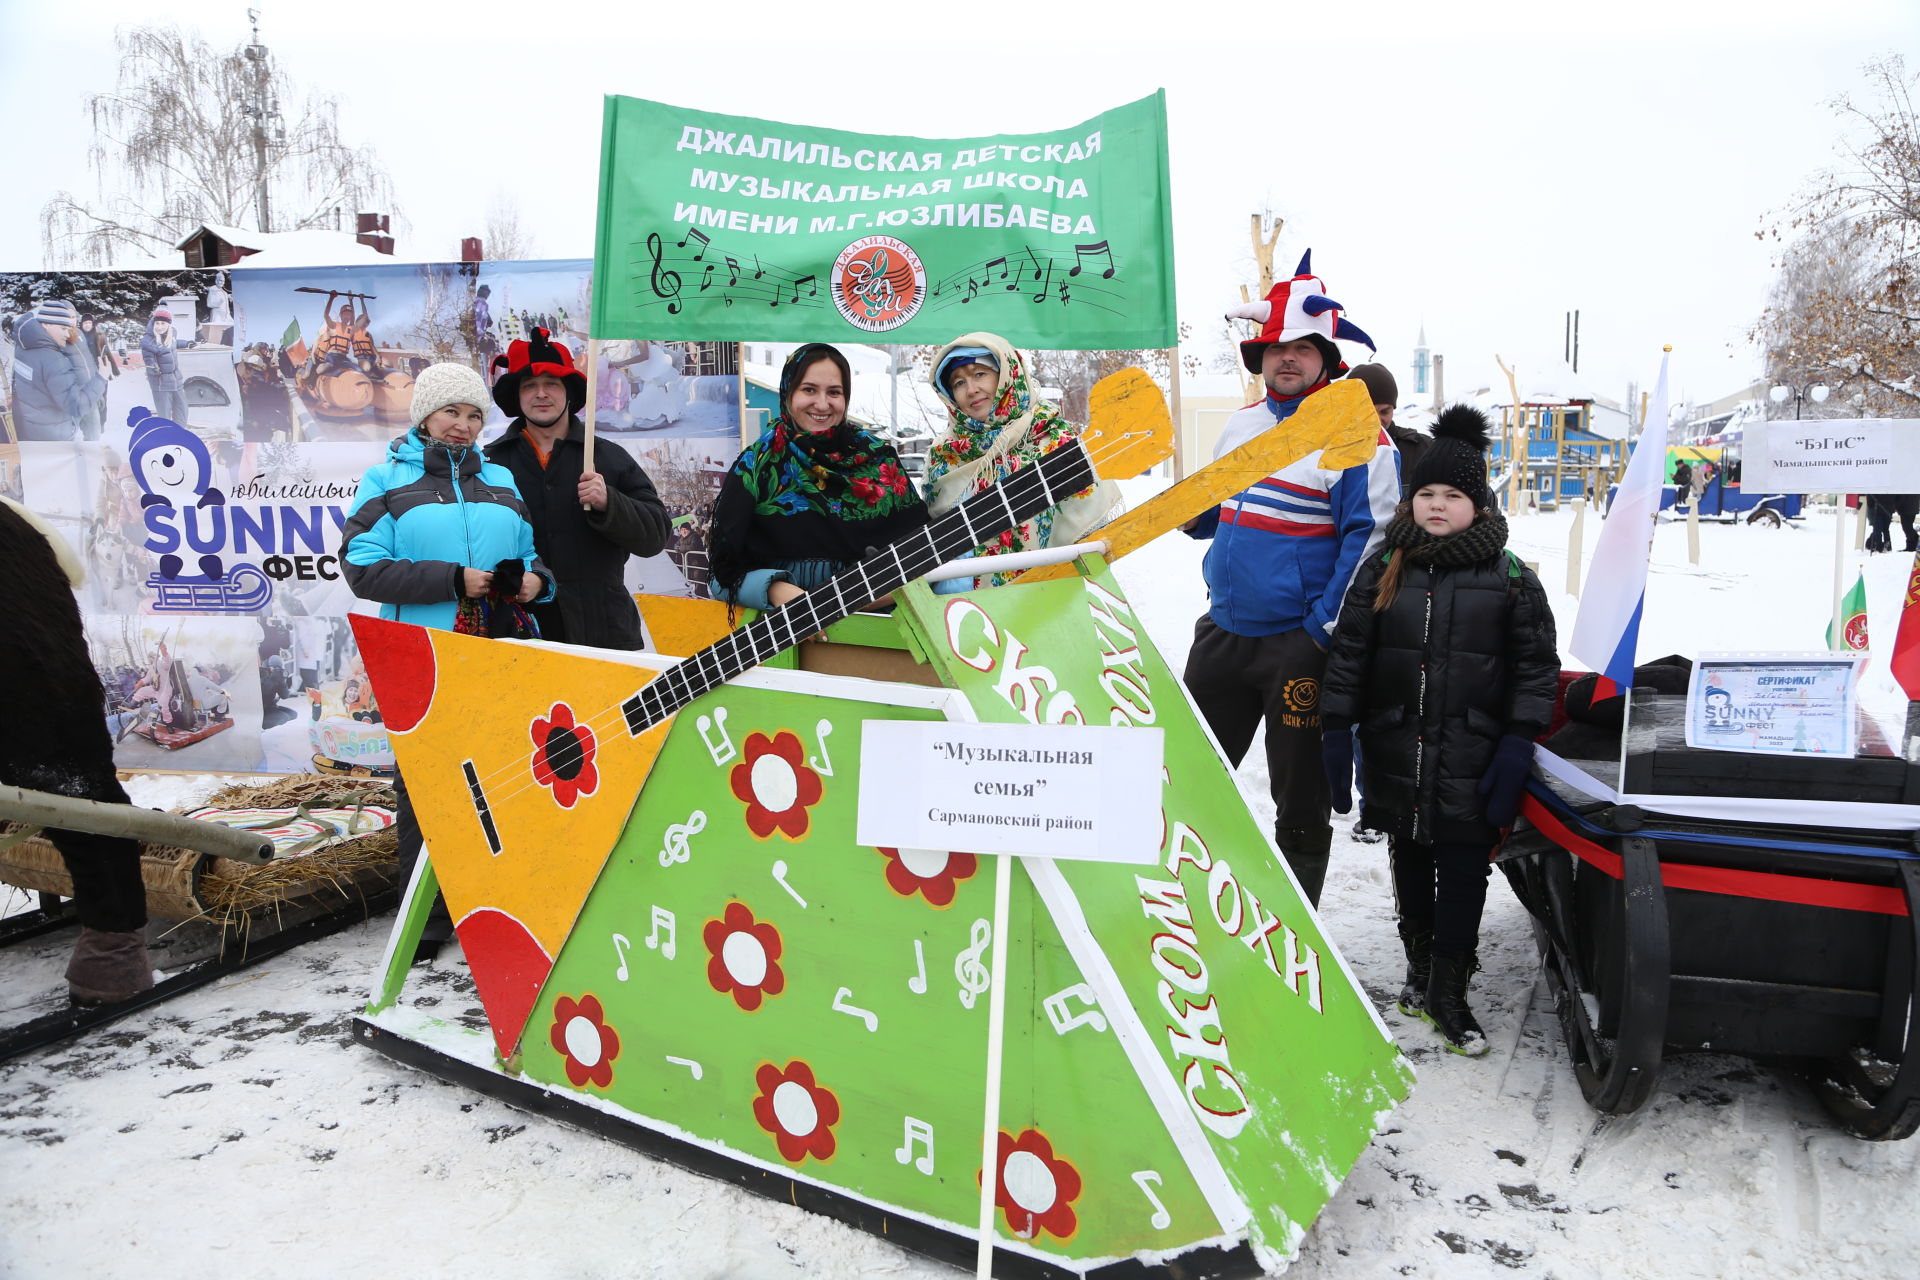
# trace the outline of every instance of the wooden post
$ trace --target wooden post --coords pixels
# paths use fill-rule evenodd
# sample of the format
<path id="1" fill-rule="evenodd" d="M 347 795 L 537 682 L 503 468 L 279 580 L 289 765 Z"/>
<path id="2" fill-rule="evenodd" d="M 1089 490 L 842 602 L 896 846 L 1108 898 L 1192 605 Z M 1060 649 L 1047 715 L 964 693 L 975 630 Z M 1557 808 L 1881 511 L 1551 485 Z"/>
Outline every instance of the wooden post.
<path id="1" fill-rule="evenodd" d="M 1568 541 L 1567 593 L 1577 598 L 1580 594 L 1582 573 L 1582 545 L 1587 504 L 1586 498 L 1582 496 L 1574 499 L 1574 517 Z"/>
<path id="2" fill-rule="evenodd" d="M 1687 520 L 1689 563 L 1697 566 L 1700 562 L 1698 499 L 1689 501 Z"/>
<path id="3" fill-rule="evenodd" d="M 747 380 L 744 369 L 745 358 L 744 343 L 735 343 L 736 355 L 737 413 L 737 433 L 741 438 L 743 447 L 754 438 L 747 435 L 748 409 Z"/>
<path id="4" fill-rule="evenodd" d="M 1284 219 L 1275 217 L 1270 235 L 1262 236 L 1262 215 L 1253 213 L 1250 217 L 1250 235 L 1257 274 L 1258 296 L 1264 299 L 1273 286 L 1274 280 L 1273 256 L 1276 244 L 1284 224 Z M 1247 378 L 1247 396 L 1250 401 L 1259 402 L 1264 396 L 1264 382 L 1256 372 Z M 1178 403 L 1172 406 L 1176 435 L 1176 478 L 1180 477 L 1184 461 L 1178 450 L 1178 434 L 1181 426 Z M 1245 285 L 1241 285 L 1240 291 L 1243 304 L 1254 300 Z"/>
<path id="5" fill-rule="evenodd" d="M 1835 493 L 1834 497 L 1835 507 L 1834 570 L 1831 618 L 1838 622 L 1842 620 L 1842 602 L 1844 593 L 1845 543 L 1845 517 L 1844 494 Z M 1844 647 L 1845 641 L 1842 635 L 1840 644 Z"/>
<path id="6" fill-rule="evenodd" d="M 1552 498 L 1554 508 L 1558 509 L 1564 490 L 1564 475 L 1566 446 L 1567 412 L 1562 411 L 1557 422 L 1554 434 L 1554 474 Z M 1587 412 L 1590 416 L 1590 407 Z"/>
<path id="7" fill-rule="evenodd" d="M 1262 214 L 1253 214 L 1250 218 L 1250 231 L 1258 272 L 1259 296 L 1264 298 L 1271 289 L 1274 283 L 1273 253 L 1284 225 L 1284 218 L 1275 218 L 1270 235 L 1262 237 Z"/>
<path id="8" fill-rule="evenodd" d="M 1167 351 L 1169 362 L 1169 388 L 1170 412 L 1173 434 L 1173 451 L 1172 456 L 1173 478 L 1176 482 L 1186 477 L 1186 460 L 1184 454 L 1184 423 L 1183 419 L 1179 344 L 1177 343 Z"/>
<path id="9" fill-rule="evenodd" d="M 592 472 L 594 468 L 594 440 L 598 382 L 598 340 L 589 337 L 586 344 L 586 373 L 587 383 L 585 401 L 583 409 L 584 443 L 583 472 Z M 583 509 L 591 509 L 584 502 Z"/>
<path id="10" fill-rule="evenodd" d="M 1526 439 L 1524 410 L 1517 387 L 1515 371 L 1507 366 L 1496 352 L 1496 362 L 1508 380 L 1512 405 L 1512 413 L 1506 425 L 1509 478 L 1506 488 L 1508 514 L 1518 514 L 1521 505 L 1517 497 L 1526 475 L 1526 459 L 1521 449 Z"/>

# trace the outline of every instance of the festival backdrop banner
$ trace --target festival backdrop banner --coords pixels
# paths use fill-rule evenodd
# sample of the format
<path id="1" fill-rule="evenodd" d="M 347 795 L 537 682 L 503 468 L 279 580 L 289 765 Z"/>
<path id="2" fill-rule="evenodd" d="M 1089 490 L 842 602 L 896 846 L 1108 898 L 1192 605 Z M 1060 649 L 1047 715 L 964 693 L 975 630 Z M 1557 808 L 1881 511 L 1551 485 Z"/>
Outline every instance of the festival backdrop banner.
<path id="1" fill-rule="evenodd" d="M 584 355 L 591 263 L 566 261 L 0 275 L 0 492 L 28 504 L 82 553 L 90 576 L 77 590 L 120 767 L 137 770 L 389 772 L 394 756 L 345 616 L 373 608 L 353 596 L 338 571 L 339 538 L 362 476 L 408 423 L 414 375 L 428 364 L 448 360 L 481 369 L 536 323 Z M 704 522 L 739 439 L 737 351 L 732 344 L 643 340 L 600 345 L 600 432 L 645 467 L 677 523 L 668 552 L 627 566 L 629 589 L 671 595 L 698 592 L 705 578 Z M 508 416 L 490 405 L 484 444 L 503 432 Z"/>
<path id="2" fill-rule="evenodd" d="M 643 99 L 606 97 L 592 329 L 597 338 L 845 340 L 938 343 L 970 330 L 990 329 L 1016 344 L 1055 349 L 1158 348 L 1174 344 L 1176 328 L 1164 90 L 1067 129 L 966 140 L 862 134 L 689 110 Z"/>

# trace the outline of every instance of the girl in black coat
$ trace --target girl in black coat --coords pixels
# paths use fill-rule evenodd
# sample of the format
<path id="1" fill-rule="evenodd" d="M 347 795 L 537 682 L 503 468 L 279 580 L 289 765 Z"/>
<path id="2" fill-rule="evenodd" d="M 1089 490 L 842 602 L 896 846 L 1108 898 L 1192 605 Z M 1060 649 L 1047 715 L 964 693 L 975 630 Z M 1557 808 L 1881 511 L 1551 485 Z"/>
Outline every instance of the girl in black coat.
<path id="1" fill-rule="evenodd" d="M 1351 788 L 1354 732 L 1364 750 L 1364 825 L 1389 832 L 1401 937 L 1410 963 L 1400 1009 L 1431 1021 L 1457 1053 L 1484 1053 L 1487 1043 L 1466 1001 L 1493 848 L 1515 815 L 1532 759 L 1534 741 L 1549 725 L 1559 668 L 1553 618 L 1538 578 L 1506 548 L 1506 522 L 1491 506 L 1485 463 L 1487 419 L 1473 408 L 1457 405 L 1441 415 L 1431 447 L 1408 475 L 1409 498 L 1385 533 L 1386 550 L 1363 565 L 1348 591 L 1332 642 L 1321 694 L 1327 764 L 1335 808 L 1345 813 Z"/>

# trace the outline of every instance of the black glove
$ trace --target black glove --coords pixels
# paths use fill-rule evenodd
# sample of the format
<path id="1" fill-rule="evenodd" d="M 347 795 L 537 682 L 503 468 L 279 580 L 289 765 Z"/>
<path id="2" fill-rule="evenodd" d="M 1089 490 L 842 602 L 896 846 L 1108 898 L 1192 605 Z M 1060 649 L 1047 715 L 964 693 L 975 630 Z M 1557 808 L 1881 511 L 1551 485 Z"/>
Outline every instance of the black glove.
<path id="1" fill-rule="evenodd" d="M 1510 734 L 1500 738 L 1492 761 L 1477 786 L 1477 792 L 1484 802 L 1484 816 L 1491 825 L 1503 829 L 1511 826 L 1516 817 L 1535 754 L 1534 744 L 1530 739 Z"/>
<path id="2" fill-rule="evenodd" d="M 1354 760 L 1352 730 L 1346 728 L 1325 730 L 1322 741 L 1323 763 L 1333 810 L 1343 815 L 1351 811 Z"/>
<path id="3" fill-rule="evenodd" d="M 512 602 L 517 600 L 526 570 L 525 562 L 520 559 L 503 559 L 494 568 L 489 596 L 496 602 Z"/>

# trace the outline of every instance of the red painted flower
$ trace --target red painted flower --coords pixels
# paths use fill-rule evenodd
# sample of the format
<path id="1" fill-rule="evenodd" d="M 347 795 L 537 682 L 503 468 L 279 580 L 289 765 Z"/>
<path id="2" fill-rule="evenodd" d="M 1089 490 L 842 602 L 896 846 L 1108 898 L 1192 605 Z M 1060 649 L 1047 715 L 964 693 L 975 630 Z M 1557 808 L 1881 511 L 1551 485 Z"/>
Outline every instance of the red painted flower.
<path id="1" fill-rule="evenodd" d="M 885 875 L 889 888 L 904 898 L 919 893 L 932 906 L 944 908 L 954 900 L 958 881 L 971 878 L 977 870 L 977 857 L 971 853 L 881 847 L 876 850 L 887 860 Z"/>
<path id="2" fill-rule="evenodd" d="M 620 1037 L 605 1021 L 601 1002 L 593 994 L 586 994 L 578 1002 L 567 996 L 558 997 L 554 1007 L 554 1021 L 549 1034 L 552 1047 L 564 1056 L 566 1077 L 576 1088 L 590 1084 L 602 1089 L 610 1088 L 613 1077 L 613 1062 L 620 1052 Z"/>
<path id="3" fill-rule="evenodd" d="M 550 788 L 556 801 L 561 807 L 570 809 L 580 796 L 590 795 L 597 789 L 598 777 L 594 762 L 597 746 L 593 731 L 577 723 L 571 708 L 564 703 L 555 702 L 546 718 L 535 717 L 530 727 L 530 735 L 535 748 L 531 760 L 533 776 L 538 784 Z"/>
<path id="4" fill-rule="evenodd" d="M 853 494 L 869 506 L 878 505 L 885 493 L 883 486 L 874 480 L 862 477 L 851 479 L 850 486 Z"/>
<path id="5" fill-rule="evenodd" d="M 784 1072 L 769 1062 L 760 1067 L 755 1076 L 759 1094 L 753 1101 L 754 1116 L 761 1127 L 773 1135 L 782 1158 L 796 1165 L 809 1155 L 824 1162 L 833 1156 L 836 1144 L 832 1129 L 841 1117 L 840 1105 L 833 1092 L 817 1084 L 811 1067 L 802 1060 L 790 1061 Z"/>
<path id="6" fill-rule="evenodd" d="M 878 473 L 880 483 L 889 488 L 895 495 L 906 494 L 909 483 L 907 476 L 896 464 L 890 462 L 881 464 Z"/>
<path id="7" fill-rule="evenodd" d="M 1004 1212 L 1009 1228 L 1018 1238 L 1030 1240 L 1044 1232 L 1064 1241 L 1077 1231 L 1077 1218 L 1071 1203 L 1082 1191 L 1082 1177 L 1071 1163 L 1055 1155 L 1048 1138 L 1037 1129 L 1024 1130 L 1017 1139 L 1002 1130 L 999 1135 L 996 1203 Z"/>
<path id="8" fill-rule="evenodd" d="M 729 902 L 721 918 L 707 920 L 702 936 L 711 957 L 707 969 L 708 983 L 719 993 L 730 994 L 739 1008 L 750 1013 L 758 1009 L 764 998 L 780 994 L 785 988 L 784 973 L 778 961 L 783 949 L 779 931 L 771 924 L 756 921 L 752 912 L 743 902 Z"/>
<path id="9" fill-rule="evenodd" d="M 819 801 L 824 791 L 819 775 L 804 763 L 804 749 L 795 733 L 783 729 L 772 739 L 758 732 L 748 735 L 743 760 L 730 771 L 731 792 L 747 805 L 746 822 L 752 834 L 766 840 L 777 830 L 793 841 L 805 838 L 809 824 L 808 808 Z"/>

